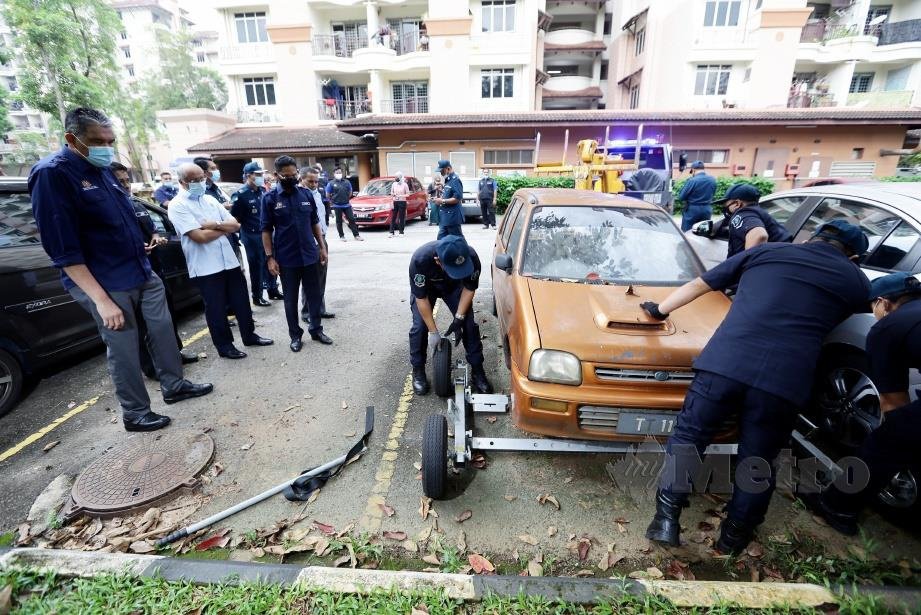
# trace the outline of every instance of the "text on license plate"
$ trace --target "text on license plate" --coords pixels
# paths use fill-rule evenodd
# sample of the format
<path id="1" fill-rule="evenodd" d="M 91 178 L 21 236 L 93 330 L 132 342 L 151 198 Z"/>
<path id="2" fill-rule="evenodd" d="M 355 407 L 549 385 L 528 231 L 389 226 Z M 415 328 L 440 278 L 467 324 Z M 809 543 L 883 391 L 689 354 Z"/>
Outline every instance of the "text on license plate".
<path id="1" fill-rule="evenodd" d="M 617 432 L 622 434 L 655 435 L 668 435 L 673 431 L 677 416 L 677 412 L 620 412 L 617 422 Z"/>
<path id="2" fill-rule="evenodd" d="M 372 218 L 372 214 L 356 214 L 356 219 L 364 220 L 368 220 Z"/>
<path id="3" fill-rule="evenodd" d="M 662 195 L 659 193 L 644 193 L 643 196 L 643 200 L 649 203 L 654 204 L 661 204 Z"/>

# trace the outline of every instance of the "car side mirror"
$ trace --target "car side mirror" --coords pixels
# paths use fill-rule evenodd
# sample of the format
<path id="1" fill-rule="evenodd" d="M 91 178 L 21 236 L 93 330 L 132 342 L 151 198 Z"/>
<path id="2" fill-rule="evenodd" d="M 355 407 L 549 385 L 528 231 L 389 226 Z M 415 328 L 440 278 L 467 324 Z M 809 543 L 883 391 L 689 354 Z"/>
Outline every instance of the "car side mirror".
<path id="1" fill-rule="evenodd" d="M 684 172 L 687 167 L 688 163 L 688 158 L 687 154 L 683 153 L 679 155 L 679 172 Z"/>
<path id="2" fill-rule="evenodd" d="M 712 236 L 713 226 L 713 220 L 706 220 L 700 222 L 696 224 L 692 227 L 692 233 L 698 236 L 710 238 Z"/>
<path id="3" fill-rule="evenodd" d="M 513 261 L 511 256 L 507 254 L 503 253 L 504 254 L 498 254 L 496 255 L 494 263 L 497 268 L 504 271 L 508 274 L 511 274 L 513 267 Z"/>

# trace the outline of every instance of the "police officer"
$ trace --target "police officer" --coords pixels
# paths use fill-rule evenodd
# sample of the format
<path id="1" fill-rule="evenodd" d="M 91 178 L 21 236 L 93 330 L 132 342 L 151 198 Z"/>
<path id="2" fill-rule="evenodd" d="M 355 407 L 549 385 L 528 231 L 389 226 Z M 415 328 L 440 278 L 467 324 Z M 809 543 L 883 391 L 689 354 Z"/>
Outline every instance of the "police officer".
<path id="1" fill-rule="evenodd" d="M 279 297 L 277 277 L 271 275 L 268 271 L 262 243 L 261 223 L 260 219 L 262 198 L 264 193 L 264 171 L 258 162 L 250 162 L 243 167 L 244 185 L 231 196 L 231 214 L 241 225 L 240 235 L 245 249 L 249 271 L 250 289 L 253 304 L 257 306 L 270 306 L 270 302 L 263 298 L 263 289 L 268 289 L 270 296 Z"/>
<path id="2" fill-rule="evenodd" d="M 899 472 L 908 469 L 917 471 L 921 464 L 918 444 L 921 440 L 921 400 L 909 401 L 909 370 L 921 368 L 921 283 L 908 273 L 893 273 L 873 280 L 871 287 L 872 310 L 877 322 L 868 333 L 866 347 L 870 365 L 870 375 L 880 394 L 880 408 L 883 414 L 882 423 L 863 442 L 857 455 L 869 468 L 869 480 L 862 492 L 846 494 L 833 485 L 819 497 L 809 496 L 802 498 L 836 530 L 847 535 L 858 534 L 857 516 L 861 507 L 872 498 Z"/>
<path id="3" fill-rule="evenodd" d="M 699 160 L 693 162 L 690 167 L 692 175 L 684 184 L 678 196 L 678 200 L 684 203 L 681 227 L 682 231 L 687 231 L 697 222 L 710 219 L 712 215 L 711 203 L 716 190 L 716 180 L 704 171 L 705 166 L 703 162 Z"/>
<path id="4" fill-rule="evenodd" d="M 298 169 L 295 159 L 284 154 L 274 161 L 278 182 L 276 188 L 264 195 L 262 209 L 262 237 L 269 270 L 274 275 L 280 275 L 285 297 L 284 304 L 290 339 L 290 350 L 298 353 L 302 348 L 303 331 L 298 322 L 299 311 L 298 304 L 299 290 L 303 288 L 310 314 L 309 332 L 312 339 L 323 344 L 333 344 L 332 340 L 323 331 L 321 315 L 321 300 L 318 265 L 327 262 L 327 251 L 318 216 L 318 209 L 311 193 L 298 185 Z"/>
<path id="5" fill-rule="evenodd" d="M 171 200 L 175 197 L 178 192 L 178 189 L 175 182 L 173 182 L 171 173 L 168 171 L 164 171 L 160 173 L 161 180 L 161 184 L 154 193 L 154 198 L 162 207 L 168 207 Z"/>
<path id="6" fill-rule="evenodd" d="M 723 203 L 728 221 L 728 258 L 742 251 L 767 242 L 791 242 L 793 238 L 789 231 L 758 205 L 760 194 L 757 188 L 748 183 L 740 182 L 731 186 L 722 199 L 713 203 Z"/>
<path id="7" fill-rule="evenodd" d="M 450 161 L 441 159 L 438 163 L 438 170 L 444 178 L 444 185 L 441 197 L 435 197 L 434 202 L 439 205 L 439 230 L 437 238 L 440 239 L 448 235 L 454 235 L 463 237 L 462 228 L 464 217 L 462 206 L 463 202 L 463 186 L 461 181 L 453 171 Z"/>
<path id="8" fill-rule="evenodd" d="M 427 347 L 436 348 L 441 339 L 434 318 L 433 310 L 436 300 L 441 298 L 455 316 L 445 335 L 455 334 L 455 345 L 463 338 L 468 363 L 471 367 L 473 388 L 479 393 L 492 393 L 493 389 L 486 376 L 483 365 L 484 360 L 479 328 L 475 321 L 472 306 L 481 271 L 481 265 L 477 254 L 460 235 L 448 235 L 441 239 L 424 244 L 417 249 L 412 256 L 409 269 L 411 296 L 410 305 L 413 321 L 409 334 L 410 359 L 413 371 L 413 388 L 418 395 L 425 395 L 430 389 L 425 369 Z"/>
<path id="9" fill-rule="evenodd" d="M 855 262 L 868 247 L 868 239 L 858 227 L 838 219 L 820 226 L 816 234 L 805 244 L 766 244 L 740 253 L 671 293 L 660 305 L 647 300 L 641 306 L 654 320 L 667 320 L 674 311 L 707 293 L 739 285 L 731 309 L 694 364 L 695 375 L 666 446 L 666 463 L 656 498 L 656 514 L 645 534 L 649 539 L 675 546 L 679 545 L 679 516 L 691 489 L 688 478 L 694 475 L 701 455 L 722 425 L 738 411 L 739 437 L 736 483 L 716 547 L 719 552 L 736 554 L 744 550 L 766 514 L 775 480 L 755 480 L 764 459 L 771 463 L 791 436 L 795 417 L 809 398 L 815 367 L 825 336 L 848 316 L 864 308 L 870 284 Z M 681 328 L 680 312 L 673 320 Z"/>
<path id="10" fill-rule="evenodd" d="M 490 175 L 489 169 L 483 169 L 481 178 L 478 185 L 478 197 L 480 204 L 483 224 L 483 228 L 488 229 L 491 225 L 494 229 L 496 225 L 495 211 L 497 192 L 497 186 L 496 182 Z"/>

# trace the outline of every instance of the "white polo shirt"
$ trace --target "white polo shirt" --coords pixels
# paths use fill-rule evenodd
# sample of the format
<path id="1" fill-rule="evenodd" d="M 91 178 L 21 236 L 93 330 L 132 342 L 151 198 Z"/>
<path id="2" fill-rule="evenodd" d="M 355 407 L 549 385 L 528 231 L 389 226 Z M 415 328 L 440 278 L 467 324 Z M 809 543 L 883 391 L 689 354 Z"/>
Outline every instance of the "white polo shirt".
<path id="1" fill-rule="evenodd" d="M 181 238 L 181 245 L 185 257 L 190 278 L 205 276 L 240 267 L 240 263 L 226 235 L 216 240 L 205 243 L 197 243 L 188 236 L 189 231 L 200 229 L 203 222 L 209 220 L 221 222 L 234 219 L 225 208 L 215 198 L 206 194 L 197 199 L 192 197 L 187 190 L 180 187 L 178 194 L 171 202 L 168 211 L 169 218 Z"/>
<path id="2" fill-rule="evenodd" d="M 325 238 L 328 229 L 326 219 L 326 211 L 324 202 L 318 190 L 309 190 L 314 198 L 316 204 L 318 216 L 322 234 Z"/>

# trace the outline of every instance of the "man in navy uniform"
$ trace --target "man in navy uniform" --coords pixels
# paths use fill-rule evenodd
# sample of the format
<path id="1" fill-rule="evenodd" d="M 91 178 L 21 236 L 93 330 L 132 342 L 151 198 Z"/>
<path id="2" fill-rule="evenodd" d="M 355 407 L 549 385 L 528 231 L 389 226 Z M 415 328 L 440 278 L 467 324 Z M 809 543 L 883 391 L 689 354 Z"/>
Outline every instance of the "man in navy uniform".
<path id="1" fill-rule="evenodd" d="M 483 169 L 481 178 L 478 185 L 478 198 L 480 203 L 483 226 L 486 230 L 491 226 L 496 229 L 495 207 L 496 209 L 497 187 L 496 180 L 491 177 L 489 169 Z"/>
<path id="2" fill-rule="evenodd" d="M 232 194 L 230 214 L 241 224 L 240 233 L 248 264 L 252 301 L 255 306 L 268 306 L 272 304 L 263 297 L 263 290 L 268 288 L 270 296 L 279 296 L 277 277 L 271 275 L 268 271 L 262 243 L 261 219 L 261 205 L 264 192 L 264 171 L 258 162 L 250 162 L 243 167 L 243 175 L 245 185 Z"/>
<path id="3" fill-rule="evenodd" d="M 178 189 L 174 181 L 173 183 L 171 172 L 167 171 L 163 171 L 160 175 L 161 179 L 161 184 L 154 193 L 154 199 L 162 206 L 168 208 L 170 201 L 177 195 Z"/>
<path id="4" fill-rule="evenodd" d="M 114 157 L 115 134 L 110 121 L 101 111 L 88 108 L 75 108 L 65 118 L 65 147 L 39 161 L 32 169 L 28 182 L 32 205 L 42 244 L 55 266 L 61 269 L 63 287 L 95 320 L 100 337 L 107 347 L 107 365 L 122 412 L 124 428 L 128 431 L 151 431 L 167 426 L 171 418 L 152 412 L 139 362 L 137 312 L 142 314 L 150 333 L 151 349 L 164 400 L 167 404 L 210 393 L 213 389 L 212 384 L 193 384 L 183 378 L 180 354 L 174 340 L 173 324 L 167 307 L 163 283 L 151 270 L 144 240 L 130 200 L 109 169 Z"/>
<path id="5" fill-rule="evenodd" d="M 791 242 L 793 238 L 788 230 L 757 204 L 761 196 L 757 188 L 748 183 L 740 182 L 731 186 L 722 199 L 714 203 L 723 203 L 727 214 L 729 239 L 727 259 L 744 250 L 769 242 Z"/>
<path id="6" fill-rule="evenodd" d="M 440 239 L 448 235 L 453 235 L 463 237 L 462 228 L 464 217 L 462 206 L 463 202 L 463 186 L 461 181 L 453 171 L 450 161 L 441 159 L 438 163 L 438 170 L 444 178 L 444 185 L 442 196 L 434 199 L 435 203 L 439 205 L 439 231 L 436 238 Z"/>
<path id="7" fill-rule="evenodd" d="M 743 251 L 671 293 L 660 305 L 648 300 L 639 306 L 652 318 L 663 322 L 676 310 L 707 293 L 739 285 L 729 312 L 694 364 L 695 375 L 666 446 L 666 462 L 656 497 L 656 513 L 645 534 L 650 540 L 679 546 L 679 515 L 688 498 L 699 458 L 723 424 L 738 412 L 739 432 L 737 482 L 740 475 L 752 477 L 750 484 L 736 484 L 715 549 L 725 554 L 742 553 L 767 510 L 774 487 L 774 477 L 756 482 L 755 476 L 763 471 L 757 462 L 772 462 L 789 441 L 796 416 L 809 399 L 815 367 L 826 335 L 853 313 L 864 310 L 871 285 L 856 263 L 869 244 L 860 228 L 838 219 L 820 226 L 809 242 L 802 244 L 767 244 Z"/>
<path id="8" fill-rule="evenodd" d="M 480 260 L 474 249 L 468 246 L 464 238 L 456 235 L 449 235 L 441 239 L 423 244 L 412 255 L 409 270 L 409 277 L 411 293 L 410 305 L 413 322 L 409 334 L 410 359 L 413 371 L 413 388 L 418 395 L 425 395 L 430 389 L 425 369 L 427 348 L 435 349 L 441 340 L 434 318 L 434 307 L 437 299 L 442 299 L 454 316 L 446 335 L 455 334 L 455 346 L 463 338 L 468 363 L 471 367 L 473 388 L 479 393 L 492 393 L 493 389 L 485 374 L 483 351 L 479 328 L 475 321 L 472 305 L 481 270 Z"/>
<path id="9" fill-rule="evenodd" d="M 318 209 L 311 193 L 297 184 L 299 180 L 297 163 L 292 157 L 284 155 L 277 158 L 274 163 L 278 180 L 277 186 L 263 197 L 262 216 L 263 244 L 270 273 L 280 276 L 285 298 L 284 304 L 290 339 L 290 350 L 298 353 L 302 348 L 303 330 L 298 323 L 299 311 L 298 301 L 299 290 L 303 287 L 310 315 L 309 332 L 312 339 L 323 344 L 333 344 L 332 340 L 323 332 L 321 312 L 321 300 L 318 265 L 325 265 L 328 254 L 319 220 Z"/>
<path id="10" fill-rule="evenodd" d="M 706 173 L 704 163 L 699 160 L 693 162 L 690 167 L 693 175 L 684 184 L 678 196 L 678 200 L 684 204 L 682 215 L 682 221 L 681 228 L 683 232 L 688 230 L 697 222 L 710 219 L 712 215 L 711 203 L 716 190 L 716 182 L 715 178 Z"/>

